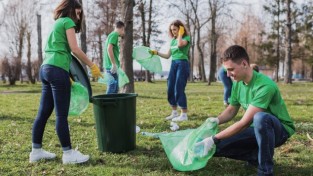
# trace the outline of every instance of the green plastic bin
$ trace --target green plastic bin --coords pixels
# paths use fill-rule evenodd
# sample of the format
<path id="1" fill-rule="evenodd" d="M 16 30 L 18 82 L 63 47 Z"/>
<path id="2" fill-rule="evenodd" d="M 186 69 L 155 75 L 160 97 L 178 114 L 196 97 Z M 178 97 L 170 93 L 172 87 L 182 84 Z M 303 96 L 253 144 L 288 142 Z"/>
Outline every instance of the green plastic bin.
<path id="1" fill-rule="evenodd" d="M 96 126 L 96 130 L 99 150 L 103 152 L 122 153 L 127 151 L 134 150 L 136 146 L 136 134 L 135 130 L 136 126 L 136 100 L 137 94 L 127 94 L 109 94 L 93 96 L 91 100 L 93 104 L 95 122 Z"/>

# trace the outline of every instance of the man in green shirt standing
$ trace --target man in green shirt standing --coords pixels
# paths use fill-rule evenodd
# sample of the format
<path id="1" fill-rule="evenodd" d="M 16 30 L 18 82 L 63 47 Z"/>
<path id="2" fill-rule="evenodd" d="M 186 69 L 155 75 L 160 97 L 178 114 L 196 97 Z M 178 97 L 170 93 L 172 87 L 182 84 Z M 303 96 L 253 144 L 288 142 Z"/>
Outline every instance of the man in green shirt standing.
<path id="1" fill-rule="evenodd" d="M 202 155 L 206 155 L 216 144 L 216 152 L 213 156 L 220 157 L 226 157 L 239 160 L 247 161 L 248 164 L 258 166 L 258 175 L 273 175 L 273 162 L 274 148 L 280 146 L 286 142 L 289 137 L 295 133 L 295 127 L 293 121 L 290 117 L 283 99 L 277 86 L 272 80 L 265 75 L 254 71 L 249 65 L 249 57 L 244 48 L 237 45 L 233 45 L 226 50 L 223 55 L 223 65 L 226 69 L 228 74 L 234 81 L 231 94 L 230 105 L 216 118 L 208 118 L 213 122 L 220 124 L 226 123 L 234 118 L 238 112 L 241 105 L 245 112 L 243 117 L 232 125 L 213 136 L 206 138 L 195 145 L 204 145 L 204 150 Z"/>
<path id="2" fill-rule="evenodd" d="M 124 35 L 124 30 L 125 26 L 123 22 L 119 21 L 115 23 L 115 27 L 114 31 L 109 34 L 106 40 L 104 47 L 104 64 L 103 66 L 107 73 L 109 78 L 113 78 L 108 80 L 107 89 L 106 93 L 109 94 L 114 93 L 118 93 L 118 77 L 117 70 L 120 66 L 119 55 L 120 50 L 119 47 L 119 37 L 125 36 Z"/>

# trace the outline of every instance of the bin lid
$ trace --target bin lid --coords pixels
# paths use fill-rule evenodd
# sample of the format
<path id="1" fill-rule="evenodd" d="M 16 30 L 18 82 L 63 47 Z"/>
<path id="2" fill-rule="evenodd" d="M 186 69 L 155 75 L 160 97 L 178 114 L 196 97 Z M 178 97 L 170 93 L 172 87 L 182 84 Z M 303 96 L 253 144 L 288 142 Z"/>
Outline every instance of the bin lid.
<path id="1" fill-rule="evenodd" d="M 72 55 L 72 61 L 70 65 L 70 75 L 72 79 L 76 82 L 79 82 L 86 87 L 88 91 L 89 97 L 90 99 L 92 96 L 92 91 L 90 81 L 88 75 L 86 71 L 80 62 L 76 57 Z"/>

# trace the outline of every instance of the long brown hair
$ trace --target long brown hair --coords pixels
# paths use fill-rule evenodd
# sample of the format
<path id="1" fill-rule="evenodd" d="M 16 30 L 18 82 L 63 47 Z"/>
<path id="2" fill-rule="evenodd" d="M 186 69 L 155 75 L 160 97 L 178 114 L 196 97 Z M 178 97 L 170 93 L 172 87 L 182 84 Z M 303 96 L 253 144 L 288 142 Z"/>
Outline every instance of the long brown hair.
<path id="1" fill-rule="evenodd" d="M 59 18 L 64 17 L 68 17 L 72 19 L 75 23 L 76 24 L 75 28 L 75 32 L 78 33 L 79 33 L 81 29 L 81 25 L 83 16 L 83 12 L 81 3 L 80 3 L 76 0 L 62 0 L 59 4 L 54 11 L 54 20 L 56 20 Z M 80 20 L 77 18 L 75 9 L 81 9 Z"/>
<path id="2" fill-rule="evenodd" d="M 185 30 L 185 31 L 183 35 L 184 38 L 186 35 L 189 35 L 189 33 L 186 28 L 184 24 L 179 20 L 174 20 L 169 26 L 169 35 L 172 39 L 174 36 L 171 30 L 171 26 L 175 26 L 178 27 L 179 30 L 179 26 L 183 26 Z"/>

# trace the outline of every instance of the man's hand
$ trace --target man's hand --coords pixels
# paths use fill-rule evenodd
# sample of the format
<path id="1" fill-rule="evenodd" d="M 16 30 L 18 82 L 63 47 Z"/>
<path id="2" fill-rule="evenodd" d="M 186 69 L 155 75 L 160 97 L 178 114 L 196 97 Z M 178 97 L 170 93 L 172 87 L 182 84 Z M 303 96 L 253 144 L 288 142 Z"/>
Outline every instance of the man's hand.
<path id="1" fill-rule="evenodd" d="M 149 53 L 153 55 L 157 55 L 158 53 L 158 51 L 156 50 L 149 50 Z"/>
<path id="2" fill-rule="evenodd" d="M 201 152 L 197 154 L 200 157 L 205 157 L 208 153 L 213 147 L 214 145 L 213 136 L 206 138 L 205 139 L 201 141 L 196 143 L 194 147 L 196 148 L 197 147 L 202 148 L 203 146 L 203 151 L 200 150 Z"/>
<path id="3" fill-rule="evenodd" d="M 110 70 L 110 71 L 112 74 L 116 74 L 117 72 L 117 68 L 116 64 L 112 64 L 112 66 Z"/>
<path id="4" fill-rule="evenodd" d="M 183 26 L 179 26 L 178 36 L 184 36 L 182 35 L 186 32 L 185 31 Z"/>
<path id="5" fill-rule="evenodd" d="M 92 64 L 94 65 L 90 66 L 91 74 L 92 72 L 92 77 L 94 77 L 96 79 L 100 78 L 99 77 L 103 78 L 103 76 L 100 71 L 100 70 L 96 64 Z"/>

